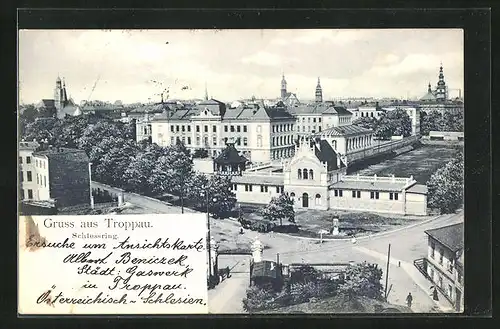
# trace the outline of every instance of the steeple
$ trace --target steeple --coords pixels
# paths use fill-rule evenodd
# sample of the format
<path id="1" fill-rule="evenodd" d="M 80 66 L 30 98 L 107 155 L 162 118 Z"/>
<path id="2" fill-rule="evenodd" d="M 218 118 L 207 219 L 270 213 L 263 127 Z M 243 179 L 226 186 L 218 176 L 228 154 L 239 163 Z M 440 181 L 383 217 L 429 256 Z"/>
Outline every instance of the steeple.
<path id="1" fill-rule="evenodd" d="M 436 99 L 439 101 L 446 101 L 447 99 L 447 89 L 446 84 L 444 79 L 443 66 L 441 62 L 440 66 L 438 80 L 436 90 Z"/>
<path id="2" fill-rule="evenodd" d="M 316 85 L 315 96 L 315 102 L 317 103 L 321 103 L 323 101 L 322 96 L 322 89 L 320 83 L 320 79 L 318 76 L 317 87 Z"/>
<path id="3" fill-rule="evenodd" d="M 281 98 L 283 101 L 286 97 L 287 91 L 287 83 L 285 79 L 284 73 L 282 73 L 281 88 Z"/>
<path id="4" fill-rule="evenodd" d="M 209 97 L 208 96 L 207 84 L 205 81 L 205 100 L 208 100 Z"/>
<path id="5" fill-rule="evenodd" d="M 429 81 L 428 86 L 428 93 L 432 93 L 431 84 Z"/>

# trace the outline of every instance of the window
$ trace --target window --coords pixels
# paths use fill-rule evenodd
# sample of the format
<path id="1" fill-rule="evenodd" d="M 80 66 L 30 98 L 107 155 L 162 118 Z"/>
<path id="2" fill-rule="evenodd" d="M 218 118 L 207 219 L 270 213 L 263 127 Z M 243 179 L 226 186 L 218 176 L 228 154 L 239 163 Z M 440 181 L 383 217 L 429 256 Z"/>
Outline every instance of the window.
<path id="1" fill-rule="evenodd" d="M 452 295 L 453 289 L 451 285 L 449 283 L 448 286 L 448 295 L 451 299 Z"/>
<path id="2" fill-rule="evenodd" d="M 214 133 L 218 132 L 217 131 L 217 128 L 214 124 L 212 127 L 213 134 Z"/>
<path id="3" fill-rule="evenodd" d="M 338 197 L 338 190 L 336 189 L 334 189 L 334 196 L 337 197 Z"/>
<path id="4" fill-rule="evenodd" d="M 394 193 L 394 200 L 398 200 L 398 193 Z"/>
<path id="5" fill-rule="evenodd" d="M 430 276 L 431 280 L 434 280 L 434 270 L 432 267 L 430 270 Z"/>
<path id="6" fill-rule="evenodd" d="M 191 145 L 191 137 L 187 137 L 187 144 L 190 145 Z"/>
<path id="7" fill-rule="evenodd" d="M 23 200 L 25 197 L 24 189 L 22 189 L 20 190 L 21 194 L 21 199 Z"/>
<path id="8" fill-rule="evenodd" d="M 36 177 L 37 185 L 40 184 L 39 177 L 38 173 L 37 172 Z"/>
<path id="9" fill-rule="evenodd" d="M 28 199 L 33 199 L 33 193 L 32 189 L 28 189 Z"/>
<path id="10" fill-rule="evenodd" d="M 356 191 L 357 198 L 360 198 L 360 191 Z"/>
<path id="11" fill-rule="evenodd" d="M 196 145 L 199 146 L 200 144 L 200 138 L 198 135 L 196 138 Z"/>
<path id="12" fill-rule="evenodd" d="M 174 125 L 171 125 L 170 128 L 171 128 L 171 132 L 174 132 Z M 146 131 L 146 130 L 145 129 L 145 131 Z"/>
<path id="13" fill-rule="evenodd" d="M 179 125 L 176 125 L 176 132 L 179 132 L 180 130 L 180 129 Z"/>
<path id="14" fill-rule="evenodd" d="M 240 146 L 241 144 L 241 138 L 237 138 L 236 141 L 236 145 Z"/>
<path id="15" fill-rule="evenodd" d="M 20 171 L 19 174 L 19 178 L 22 183 L 24 179 L 23 175 L 24 177 L 23 172 L 24 171 Z"/>
<path id="16" fill-rule="evenodd" d="M 442 288 L 443 288 L 443 280 L 442 276 L 439 276 L 438 283 L 439 281 L 439 287 Z"/>
<path id="17" fill-rule="evenodd" d="M 182 140 L 182 144 L 185 145 L 186 139 L 183 135 Z"/>
<path id="18" fill-rule="evenodd" d="M 294 201 L 295 195 L 295 194 L 293 191 L 290 195 L 291 200 Z"/>
<path id="19" fill-rule="evenodd" d="M 433 258 L 435 257 L 435 243 L 433 242 L 431 242 L 431 252 L 430 257 Z"/>
<path id="20" fill-rule="evenodd" d="M 247 132 L 247 127 L 245 124 L 243 127 L 243 132 Z"/>
<path id="21" fill-rule="evenodd" d="M 44 180 L 44 186 L 45 188 L 47 184 L 46 183 L 46 176 L 45 175 L 43 176 Z"/>
<path id="22" fill-rule="evenodd" d="M 200 127 L 198 124 L 196 127 L 196 132 L 200 132 Z"/>
<path id="23" fill-rule="evenodd" d="M 246 146 L 248 145 L 248 142 L 247 137 L 244 137 L 243 140 L 243 145 Z"/>
<path id="24" fill-rule="evenodd" d="M 252 191 L 252 185 L 249 184 L 245 184 L 245 191 L 250 192 Z"/>
<path id="25" fill-rule="evenodd" d="M 217 144 L 217 137 L 213 137 L 213 145 L 216 146 Z"/>
<path id="26" fill-rule="evenodd" d="M 262 147 L 262 136 L 258 136 L 257 139 L 257 147 Z"/>
<path id="27" fill-rule="evenodd" d="M 343 197 L 343 190 L 339 190 L 339 197 Z"/>
<path id="28" fill-rule="evenodd" d="M 36 159 L 35 162 L 35 167 L 38 167 L 38 159 Z"/>
<path id="29" fill-rule="evenodd" d="M 321 132 L 322 130 L 321 126 L 318 126 L 318 131 Z"/>
<path id="30" fill-rule="evenodd" d="M 209 140 L 207 136 L 204 136 L 204 143 L 207 147 L 209 143 Z"/>
<path id="31" fill-rule="evenodd" d="M 181 130 L 183 132 L 185 132 L 185 125 L 182 125 Z"/>
<path id="32" fill-rule="evenodd" d="M 31 182 L 32 180 L 32 172 L 31 171 L 27 171 L 27 181 Z"/>
<path id="33" fill-rule="evenodd" d="M 389 199 L 392 200 L 393 200 L 393 193 L 391 193 L 393 192 L 389 193 Z"/>
<path id="34" fill-rule="evenodd" d="M 261 188 L 261 192 L 268 192 L 268 186 L 261 185 L 260 188 Z"/>
<path id="35" fill-rule="evenodd" d="M 316 118 L 313 118 L 313 123 L 316 123 Z"/>
<path id="36" fill-rule="evenodd" d="M 321 123 L 321 118 L 318 118 L 318 122 Z"/>
<path id="37" fill-rule="evenodd" d="M 174 145 L 175 142 L 173 141 L 175 141 L 174 137 L 171 137 L 171 141 L 170 144 L 173 145 Z"/>
<path id="38" fill-rule="evenodd" d="M 308 179 L 308 173 L 307 169 L 303 169 L 303 179 Z"/>
<path id="39" fill-rule="evenodd" d="M 232 124 L 230 127 L 230 131 L 233 132 L 235 132 L 235 128 Z"/>
<path id="40" fill-rule="evenodd" d="M 316 194 L 315 199 L 315 205 L 321 205 L 321 196 L 320 194 Z"/>
<path id="41" fill-rule="evenodd" d="M 187 127 L 187 131 L 190 132 L 191 132 L 191 127 L 189 124 Z"/>
<path id="42" fill-rule="evenodd" d="M 46 162 L 44 161 L 42 162 L 43 168 L 44 170 L 46 167 Z"/>
<path id="43" fill-rule="evenodd" d="M 261 125 L 258 125 L 257 128 L 257 133 L 261 133 L 262 128 Z"/>
<path id="44" fill-rule="evenodd" d="M 19 164 L 22 164 L 23 162 L 22 158 L 23 157 L 19 156 Z"/>
<path id="45" fill-rule="evenodd" d="M 237 191 L 237 187 L 238 185 L 237 184 L 233 184 L 233 190 L 236 191 Z"/>
<path id="46" fill-rule="evenodd" d="M 439 264 L 441 265 L 443 264 L 444 250 L 442 249 L 440 249 Z"/>
<path id="47" fill-rule="evenodd" d="M 313 180 L 314 178 L 314 174 L 312 169 L 310 169 L 309 172 L 309 179 Z"/>
<path id="48" fill-rule="evenodd" d="M 205 125 L 204 128 L 204 132 L 208 132 L 208 125 Z"/>
<path id="49" fill-rule="evenodd" d="M 373 199 L 379 199 L 379 192 L 372 192 L 374 191 L 370 192 L 370 198 Z"/>
<path id="50" fill-rule="evenodd" d="M 241 126 L 239 125 L 235 128 L 238 128 L 236 130 L 237 132 L 241 132 Z"/>
<path id="51" fill-rule="evenodd" d="M 228 132 L 228 127 L 226 124 L 224 127 L 224 132 Z"/>
<path id="52" fill-rule="evenodd" d="M 298 174 L 298 179 L 302 179 L 302 170 L 300 169 L 299 168 L 297 172 Z"/>
<path id="53" fill-rule="evenodd" d="M 356 191 L 352 191 L 352 198 L 356 198 Z"/>

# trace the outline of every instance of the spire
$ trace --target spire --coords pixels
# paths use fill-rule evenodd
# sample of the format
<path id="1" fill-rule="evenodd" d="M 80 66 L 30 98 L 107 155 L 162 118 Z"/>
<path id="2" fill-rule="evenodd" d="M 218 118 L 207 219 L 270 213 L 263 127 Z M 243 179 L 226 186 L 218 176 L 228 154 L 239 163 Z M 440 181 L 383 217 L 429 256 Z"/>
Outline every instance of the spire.
<path id="1" fill-rule="evenodd" d="M 283 101 L 286 97 L 287 93 L 287 83 L 285 79 L 284 73 L 282 73 L 281 88 L 281 98 Z"/>
<path id="2" fill-rule="evenodd" d="M 431 84 L 429 81 L 428 86 L 428 93 L 432 93 Z"/>
<path id="3" fill-rule="evenodd" d="M 318 77 L 317 86 L 320 87 L 321 87 L 320 84 L 320 77 Z"/>
<path id="4" fill-rule="evenodd" d="M 317 87 L 316 85 L 315 96 L 315 102 L 317 103 L 321 103 L 323 101 L 322 94 L 322 89 L 320 83 L 320 79 L 318 76 Z"/>
<path id="5" fill-rule="evenodd" d="M 205 81 L 205 100 L 208 100 L 208 95 L 207 84 Z"/>

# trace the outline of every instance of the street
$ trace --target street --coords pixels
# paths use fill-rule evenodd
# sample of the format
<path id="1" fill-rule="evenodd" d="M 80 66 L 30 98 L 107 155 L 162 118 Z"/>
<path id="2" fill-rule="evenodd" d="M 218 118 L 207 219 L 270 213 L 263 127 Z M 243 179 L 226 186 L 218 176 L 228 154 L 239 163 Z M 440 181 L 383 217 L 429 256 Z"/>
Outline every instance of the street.
<path id="1" fill-rule="evenodd" d="M 263 251 L 263 259 L 274 260 L 279 252 L 280 261 L 285 264 L 293 263 L 336 262 L 361 262 L 366 261 L 378 264 L 383 271 L 383 280 L 385 277 L 388 245 L 391 244 L 391 264 L 389 270 L 389 288 L 388 301 L 395 304 L 406 305 L 406 297 L 410 291 L 413 296 L 413 302 L 412 309 L 416 312 L 432 312 L 440 306 L 441 311 L 451 311 L 443 302 L 444 298 L 440 298 L 440 305 L 436 304 L 431 298 L 429 289 L 431 285 L 413 265 L 413 260 L 427 256 L 427 236 L 423 231 L 463 221 L 463 212 L 457 214 L 443 215 L 432 220 L 370 237 L 360 237 L 354 245 L 350 240 L 325 240 L 322 245 L 316 240 L 299 238 L 275 233 L 261 234 L 254 232 L 249 233 L 258 238 L 263 243 L 271 247 Z M 230 278 L 209 293 L 209 303 L 214 303 L 217 312 L 226 313 L 237 312 L 244 297 L 244 292 L 248 285 L 248 278 L 238 275 Z"/>

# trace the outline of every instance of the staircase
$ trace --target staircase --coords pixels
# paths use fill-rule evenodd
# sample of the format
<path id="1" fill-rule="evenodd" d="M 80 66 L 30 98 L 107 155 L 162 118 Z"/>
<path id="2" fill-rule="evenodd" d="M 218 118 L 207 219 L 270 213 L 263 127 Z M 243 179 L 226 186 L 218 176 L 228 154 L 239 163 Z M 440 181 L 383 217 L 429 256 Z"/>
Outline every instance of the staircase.
<path id="1" fill-rule="evenodd" d="M 423 274 L 426 279 L 430 280 L 430 278 L 428 274 L 427 273 L 427 262 L 426 258 L 420 258 L 413 261 L 414 265 L 419 271 L 422 275 Z"/>

